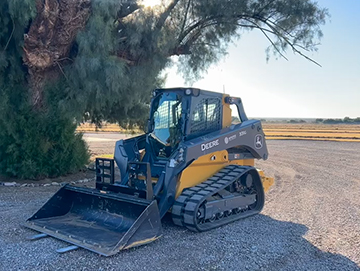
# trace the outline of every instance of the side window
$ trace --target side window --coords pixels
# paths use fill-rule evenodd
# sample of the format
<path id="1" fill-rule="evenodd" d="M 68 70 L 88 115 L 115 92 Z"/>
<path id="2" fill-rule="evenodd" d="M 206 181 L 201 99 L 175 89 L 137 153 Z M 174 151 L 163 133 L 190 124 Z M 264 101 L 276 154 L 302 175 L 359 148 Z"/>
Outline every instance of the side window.
<path id="1" fill-rule="evenodd" d="M 190 133 L 193 134 L 205 134 L 205 133 L 221 129 L 221 100 L 216 98 L 209 98 L 207 99 L 202 99 L 196 106 L 192 113 L 191 122 L 191 129 Z"/>

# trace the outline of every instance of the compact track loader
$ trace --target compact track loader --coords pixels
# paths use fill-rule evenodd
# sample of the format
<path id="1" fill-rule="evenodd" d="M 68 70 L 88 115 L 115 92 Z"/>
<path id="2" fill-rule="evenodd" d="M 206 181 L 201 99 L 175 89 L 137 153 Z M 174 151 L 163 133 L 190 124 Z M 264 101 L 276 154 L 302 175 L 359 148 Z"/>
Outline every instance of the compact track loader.
<path id="1" fill-rule="evenodd" d="M 266 177 L 262 171 L 254 168 L 254 159 L 268 159 L 268 153 L 260 120 L 249 120 L 245 114 L 241 99 L 218 93 L 191 88 L 156 89 L 152 100 L 146 134 L 116 142 L 114 159 L 96 159 L 96 189 L 66 185 L 59 190 L 42 208 L 26 221 L 26 226 L 42 233 L 35 236 L 31 239 L 50 236 L 63 240 L 74 245 L 58 251 L 62 252 L 81 247 L 109 257 L 121 250 L 151 242 L 161 236 L 161 219 L 166 213 L 171 212 L 173 222 L 192 231 L 201 232 L 259 213 L 264 206 L 264 193 L 273 183 L 273 179 Z M 230 105 L 236 105 L 240 122 L 232 125 L 232 117 Z M 115 162 L 120 172 L 120 178 L 115 180 Z"/>

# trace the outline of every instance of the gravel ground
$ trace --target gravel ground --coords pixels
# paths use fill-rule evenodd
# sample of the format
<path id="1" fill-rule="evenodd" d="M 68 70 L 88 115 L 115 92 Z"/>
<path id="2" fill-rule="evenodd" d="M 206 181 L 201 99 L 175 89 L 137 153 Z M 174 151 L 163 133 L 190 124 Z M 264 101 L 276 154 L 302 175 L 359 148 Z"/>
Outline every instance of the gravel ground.
<path id="1" fill-rule="evenodd" d="M 275 184 L 267 195 L 265 207 L 260 215 L 242 220 L 205 233 L 195 233 L 173 225 L 169 216 L 163 219 L 163 236 L 158 240 L 148 245 L 122 252 L 114 256 L 106 258 L 82 249 L 63 254 L 55 253 L 56 249 L 67 246 L 64 242 L 51 238 L 46 238 L 31 242 L 25 239 L 36 232 L 19 226 L 42 205 L 59 188 L 55 187 L 0 187 L 0 270 L 360 270 L 360 144 L 343 142 L 281 141 L 267 141 L 271 157 L 266 161 L 257 162 L 257 166 L 263 169 L 270 176 L 276 176 Z"/>

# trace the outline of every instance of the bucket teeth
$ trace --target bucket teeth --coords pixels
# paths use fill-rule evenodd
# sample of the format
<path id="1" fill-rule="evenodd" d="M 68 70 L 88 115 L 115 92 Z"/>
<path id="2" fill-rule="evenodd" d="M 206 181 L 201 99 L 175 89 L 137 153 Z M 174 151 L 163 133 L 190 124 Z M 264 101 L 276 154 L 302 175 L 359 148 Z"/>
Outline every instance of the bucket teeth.
<path id="1" fill-rule="evenodd" d="M 63 248 L 57 249 L 56 252 L 61 253 L 61 254 L 67 252 L 78 249 L 80 247 L 73 245 L 72 246 L 68 246 Z"/>
<path id="2" fill-rule="evenodd" d="M 31 241 L 36 240 L 46 237 L 48 237 L 48 235 L 44 233 L 40 233 L 42 234 L 38 234 L 31 236 L 28 237 L 27 240 L 33 240 Z"/>

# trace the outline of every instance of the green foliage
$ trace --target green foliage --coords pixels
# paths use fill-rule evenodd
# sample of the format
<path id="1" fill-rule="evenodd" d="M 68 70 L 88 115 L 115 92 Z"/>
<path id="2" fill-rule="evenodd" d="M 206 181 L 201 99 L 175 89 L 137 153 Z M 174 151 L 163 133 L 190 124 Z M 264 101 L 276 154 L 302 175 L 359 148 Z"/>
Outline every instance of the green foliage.
<path id="1" fill-rule="evenodd" d="M 322 122 L 325 124 L 338 124 L 343 122 L 342 119 L 326 119 Z"/>
<path id="2" fill-rule="evenodd" d="M 360 122 L 360 117 L 354 118 L 346 117 L 343 119 L 343 123 L 351 124 L 354 123 L 359 124 Z"/>
<path id="3" fill-rule="evenodd" d="M 129 40 L 126 46 L 134 58 L 141 58 L 148 57 L 150 61 L 142 61 L 135 64 L 129 64 L 127 60 L 121 58 L 121 52 L 125 52 L 124 44 L 119 44 L 118 37 L 118 27 L 116 21 L 117 11 L 120 7 L 117 1 L 93 1 L 92 14 L 85 28 L 77 37 L 77 45 L 78 51 L 74 63 L 65 69 L 67 81 L 62 83 L 67 84 L 66 94 L 67 100 L 63 104 L 67 111 L 73 114 L 76 107 L 78 116 L 82 117 L 85 111 L 92 121 L 98 124 L 103 120 L 117 122 L 123 126 L 141 123 L 142 125 L 149 110 L 149 104 L 152 89 L 161 86 L 162 80 L 159 76 L 160 71 L 166 66 L 167 58 L 157 58 L 154 54 L 150 56 L 149 48 L 143 45 L 143 41 L 152 31 L 146 19 L 150 19 L 153 17 L 145 17 L 143 22 L 139 22 L 135 17 L 136 23 L 128 23 Z"/>
<path id="4" fill-rule="evenodd" d="M 71 118 L 67 117 L 55 106 L 59 100 L 57 96 L 50 102 L 46 110 L 34 111 L 28 102 L 27 70 L 23 67 L 22 53 L 23 36 L 31 18 L 35 15 L 35 1 L 12 1 L 2 1 L 0 5 L 0 125 L 0 174 L 16 177 L 36 179 L 37 178 L 58 176 L 81 169 L 87 162 L 89 158 L 89 153 L 81 134 L 75 134 L 76 125 Z"/>
<path id="5" fill-rule="evenodd" d="M 300 123 L 306 123 L 306 121 L 305 121 L 301 119 L 302 120 L 296 120 L 292 119 L 287 122 L 289 123 L 293 123 L 291 124 Z"/>
<path id="6" fill-rule="evenodd" d="M 11 112 L 12 116 L 11 122 L 0 119 L 0 124 L 2 128 L 0 131 L 0 172 L 6 175 L 15 177 L 35 179 L 45 177 L 54 177 L 68 173 L 75 172 L 83 167 L 89 161 L 89 153 L 86 145 L 82 138 L 82 134 L 75 134 L 76 124 L 65 118 L 60 115 L 55 110 L 40 114 L 34 112 L 30 110 L 23 109 L 16 112 Z"/>
<path id="7" fill-rule="evenodd" d="M 316 121 L 317 123 L 330 124 L 343 124 L 341 123 L 348 124 L 359 124 L 360 122 L 360 117 L 354 118 L 346 117 L 343 119 L 317 119 Z"/>

